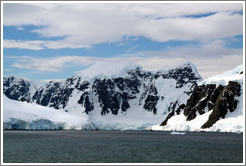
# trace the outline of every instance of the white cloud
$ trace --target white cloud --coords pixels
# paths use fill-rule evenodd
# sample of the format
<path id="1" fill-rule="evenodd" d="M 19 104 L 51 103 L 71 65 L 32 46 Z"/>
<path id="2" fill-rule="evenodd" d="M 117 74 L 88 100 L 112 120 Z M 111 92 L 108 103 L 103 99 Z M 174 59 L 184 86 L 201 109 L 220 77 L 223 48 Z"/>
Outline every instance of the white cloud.
<path id="1" fill-rule="evenodd" d="M 205 42 L 199 45 L 191 46 L 173 47 L 169 47 L 168 49 L 161 51 L 151 51 L 139 52 L 134 55 L 139 56 L 144 56 L 163 57 L 170 57 L 168 58 L 177 57 L 189 59 L 198 58 L 202 60 L 203 59 L 211 59 L 220 58 L 224 56 L 240 55 L 244 54 L 242 49 L 233 48 L 229 48 L 225 47 L 225 42 L 221 40 L 211 40 L 213 41 Z"/>
<path id="2" fill-rule="evenodd" d="M 3 47 L 6 48 L 14 48 L 23 49 L 36 50 L 51 49 L 72 48 L 89 48 L 89 46 L 78 44 L 66 42 L 62 40 L 58 41 L 33 40 L 12 40 L 4 39 L 3 42 Z"/>
<path id="3" fill-rule="evenodd" d="M 79 64 L 83 66 L 87 66 L 92 64 L 101 59 L 97 58 L 89 57 L 69 56 L 61 56 L 63 57 L 47 58 L 40 58 L 26 57 L 20 58 L 16 57 L 17 62 L 12 65 L 13 67 L 25 69 L 29 69 L 42 71 L 59 72 L 65 69 L 67 64 L 71 63 L 74 64 Z M 9 57 L 7 58 L 11 58 L 13 57 Z"/>
<path id="4" fill-rule="evenodd" d="M 26 41 L 14 40 L 10 40 L 4 39 L 3 42 L 3 47 L 6 48 L 15 48 L 24 49 L 37 50 L 41 50 L 44 48 L 42 47 L 43 41 Z"/>
<path id="5" fill-rule="evenodd" d="M 25 29 L 22 27 L 16 27 L 16 29 L 20 31 Z"/>
<path id="6" fill-rule="evenodd" d="M 243 64 L 243 58 L 242 54 L 240 55 L 232 55 L 220 58 L 214 59 L 193 59 L 192 63 L 193 62 L 198 67 L 198 71 L 203 78 L 209 78 L 209 77 L 224 73 L 225 72 L 228 70 L 232 69 L 242 64 Z"/>
<path id="7" fill-rule="evenodd" d="M 142 36 L 155 41 L 163 42 L 173 40 L 181 40 L 185 41 L 194 40 L 204 41 L 239 35 L 243 33 L 243 16 L 238 14 L 231 14 L 235 11 L 239 11 L 243 9 L 243 3 L 189 3 L 185 4 L 175 3 L 160 3 L 156 4 L 148 3 L 129 4 L 125 3 L 109 4 L 94 3 L 92 4 L 88 3 L 68 4 L 38 4 L 34 3 L 24 4 L 9 4 L 5 3 L 3 7 L 3 24 L 6 26 L 16 26 L 20 27 L 24 25 L 35 25 L 42 26 L 32 31 L 44 37 L 64 37 L 64 39 L 57 41 L 36 41 L 16 41 L 4 40 L 4 48 L 17 48 L 38 50 L 47 48 L 51 49 L 68 48 L 87 48 L 93 45 L 108 42 L 120 42 L 126 36 L 135 37 Z M 210 13 L 215 11 L 215 14 L 207 17 L 196 18 L 186 17 L 182 17 L 188 15 L 196 15 Z"/>

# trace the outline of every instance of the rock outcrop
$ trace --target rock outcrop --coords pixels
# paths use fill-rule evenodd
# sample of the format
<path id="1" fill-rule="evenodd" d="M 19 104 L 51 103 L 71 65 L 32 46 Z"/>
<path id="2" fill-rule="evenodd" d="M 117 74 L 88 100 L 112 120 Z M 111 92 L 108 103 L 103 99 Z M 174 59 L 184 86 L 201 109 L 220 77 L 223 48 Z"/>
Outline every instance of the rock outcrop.
<path id="1" fill-rule="evenodd" d="M 186 121 L 190 121 L 194 119 L 198 116 L 203 114 L 209 111 L 211 111 L 211 112 L 208 119 L 201 127 L 201 129 L 209 128 L 219 120 L 224 119 L 227 113 L 235 111 L 239 102 L 238 99 L 242 92 L 242 83 L 241 83 L 237 81 L 228 81 L 228 85 L 212 84 L 204 84 L 196 86 L 193 91 L 190 97 L 187 101 L 185 105 L 180 105 L 177 109 L 172 111 L 159 126 L 163 126 L 167 125 L 168 120 L 174 116 L 179 114 L 182 111 L 185 117 L 186 117 Z M 238 75 L 243 75 L 243 71 L 235 73 Z"/>

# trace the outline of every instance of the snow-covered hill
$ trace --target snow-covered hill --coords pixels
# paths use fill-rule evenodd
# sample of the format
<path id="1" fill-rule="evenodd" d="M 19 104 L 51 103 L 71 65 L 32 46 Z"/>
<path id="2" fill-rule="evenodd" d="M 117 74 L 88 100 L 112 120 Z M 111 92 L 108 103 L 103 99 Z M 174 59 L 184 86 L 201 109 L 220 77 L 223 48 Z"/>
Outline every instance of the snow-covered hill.
<path id="1" fill-rule="evenodd" d="M 64 129 L 69 130 L 73 129 L 77 130 L 90 129 L 95 129 L 92 125 L 88 120 L 88 115 L 84 114 L 83 116 L 76 116 L 66 112 L 42 106 L 32 103 L 22 102 L 10 99 L 3 95 L 3 129 L 21 129 L 38 130 L 42 129 L 43 130 L 51 130 Z"/>
<path id="2" fill-rule="evenodd" d="M 171 112 L 184 105 L 201 78 L 193 64 L 188 62 L 176 68 L 163 70 L 155 72 L 151 72 L 144 70 L 139 66 L 129 66 L 118 64 L 115 68 L 106 64 L 99 65 L 95 65 L 83 71 L 77 73 L 72 77 L 60 82 L 50 82 L 45 85 L 38 86 L 27 80 L 11 76 L 3 78 L 4 94 L 9 98 L 14 100 L 25 101 L 48 107 L 74 115 L 78 117 L 83 117 L 87 116 L 87 120 L 91 122 L 96 129 L 109 129 L 126 130 L 131 129 L 135 130 L 140 129 L 144 129 L 152 125 L 160 124 L 167 116 Z"/>
<path id="3" fill-rule="evenodd" d="M 177 109 L 169 114 L 165 120 L 159 125 L 152 126 L 147 128 L 147 130 L 184 131 L 210 131 L 233 132 L 244 132 L 244 121 L 243 98 L 244 89 L 243 82 L 243 65 L 242 65 L 221 75 L 215 76 L 205 80 L 201 81 L 197 87 L 194 90 L 192 94 L 183 107 Z"/>

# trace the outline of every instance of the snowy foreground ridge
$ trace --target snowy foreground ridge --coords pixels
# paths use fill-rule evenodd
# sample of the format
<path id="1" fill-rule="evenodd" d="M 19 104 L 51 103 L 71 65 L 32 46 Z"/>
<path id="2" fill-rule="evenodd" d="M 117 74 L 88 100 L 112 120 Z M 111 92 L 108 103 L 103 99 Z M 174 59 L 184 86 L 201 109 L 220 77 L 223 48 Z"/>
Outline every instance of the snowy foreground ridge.
<path id="1" fill-rule="evenodd" d="M 189 121 L 187 121 L 187 117 L 185 116 L 183 112 L 181 112 L 178 116 L 177 114 L 168 119 L 166 125 L 156 125 L 148 127 L 147 130 L 164 131 L 200 131 L 223 132 L 242 132 L 244 131 L 244 127 L 245 121 L 243 107 L 243 91 L 244 93 L 243 86 L 243 65 L 240 65 L 240 66 L 221 75 L 215 76 L 208 79 L 204 80 L 199 83 L 200 86 L 205 85 L 205 87 L 207 87 L 206 85 L 216 84 L 216 87 L 222 86 L 220 85 L 225 86 L 229 84 L 229 81 L 234 81 L 240 84 L 241 84 L 241 90 L 240 95 L 235 98 L 238 102 L 238 103 L 235 110 L 232 112 L 228 111 L 224 118 L 220 118 L 217 122 L 210 127 L 208 128 L 203 128 L 200 126 L 203 126 L 208 120 L 213 110 L 209 110 L 208 108 L 205 108 L 205 113 L 201 115 L 197 112 L 196 118 L 193 119 Z"/>
<path id="2" fill-rule="evenodd" d="M 83 71 L 77 72 L 74 76 L 63 81 L 56 82 L 52 81 L 45 85 L 39 85 L 29 80 L 13 77 L 13 76 L 3 78 L 3 129 L 52 130 L 56 130 L 60 129 L 69 130 L 93 130 L 97 129 L 102 130 L 145 130 L 190 131 L 210 131 L 233 132 L 243 132 L 243 126 L 244 122 L 243 113 L 243 82 L 242 65 L 233 70 L 206 80 L 202 80 L 194 65 L 189 62 L 176 68 L 163 70 L 155 72 L 144 71 L 140 66 L 126 66 L 126 64 L 121 65 L 119 70 L 103 70 L 100 66 L 96 65 Z M 207 87 L 207 84 L 214 84 L 217 89 L 221 86 L 227 86 L 229 81 L 237 81 L 241 86 L 240 92 L 233 103 L 238 102 L 235 109 L 227 113 L 215 123 L 207 122 L 205 126 L 213 125 L 204 129 L 200 128 L 208 119 L 212 111 L 207 107 L 198 113 L 193 111 L 187 113 L 186 107 L 199 86 Z M 102 72 L 99 73 L 95 72 L 98 67 Z M 166 124 L 161 127 L 160 124 Z"/>

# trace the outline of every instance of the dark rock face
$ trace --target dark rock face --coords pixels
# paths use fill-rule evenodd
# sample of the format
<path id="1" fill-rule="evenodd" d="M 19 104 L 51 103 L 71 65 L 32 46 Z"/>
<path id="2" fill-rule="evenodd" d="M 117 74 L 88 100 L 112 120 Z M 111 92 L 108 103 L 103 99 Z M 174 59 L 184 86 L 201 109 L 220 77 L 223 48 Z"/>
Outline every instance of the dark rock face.
<path id="1" fill-rule="evenodd" d="M 194 90 L 190 98 L 187 102 L 186 106 L 184 110 L 184 115 L 187 116 L 187 120 L 189 121 L 195 118 L 197 112 L 201 115 L 205 113 L 205 107 L 208 107 L 208 109 L 212 109 L 214 105 L 215 101 L 218 97 L 219 93 L 223 90 L 223 86 L 220 85 L 216 87 L 216 85 L 210 84 L 206 85 L 197 86 Z"/>
<path id="2" fill-rule="evenodd" d="M 176 84 L 176 88 L 181 88 L 186 84 L 189 82 L 190 82 L 195 85 L 196 83 L 200 78 L 196 76 L 197 75 L 193 72 L 191 67 L 190 66 L 186 66 L 182 68 L 173 69 L 171 70 L 167 73 L 161 74 L 163 73 L 158 73 L 154 76 L 157 78 L 160 76 L 164 78 L 164 79 L 168 79 L 172 78 L 176 80 L 177 81 Z"/>
<path id="3" fill-rule="evenodd" d="M 238 102 L 235 98 L 235 97 L 240 95 L 241 87 L 242 86 L 238 83 L 237 82 L 229 81 L 228 85 L 225 87 L 219 95 L 215 102 L 212 113 L 210 115 L 208 120 L 204 125 L 203 123 L 202 128 L 208 128 L 212 126 L 214 124 L 221 118 L 223 118 L 224 120 L 226 113 L 227 115 L 228 109 L 231 113 L 232 112 L 236 109 Z"/>
<path id="4" fill-rule="evenodd" d="M 134 69 L 127 70 L 125 75 L 111 78 L 103 77 L 86 80 L 79 76 L 75 76 L 61 82 L 50 82 L 34 90 L 31 95 L 30 90 L 31 84 L 27 81 L 21 79 L 17 79 L 13 77 L 4 78 L 4 92 L 6 96 L 12 99 L 32 102 L 57 109 L 66 109 L 70 100 L 76 100 L 74 103 L 81 105 L 81 110 L 88 114 L 93 111 L 98 104 L 101 115 L 104 115 L 110 113 L 116 115 L 120 112 L 125 112 L 132 107 L 132 103 L 140 109 L 146 111 L 153 112 L 154 115 L 158 113 L 157 104 L 165 99 L 164 95 L 158 92 L 158 87 L 155 82 L 159 80 L 163 81 L 171 79 L 174 80 L 174 89 L 180 89 L 186 86 L 184 89 L 184 94 L 191 94 L 195 86 L 197 81 L 201 79 L 192 69 L 191 64 L 186 65 L 170 70 L 153 73 L 145 71 L 138 67 Z M 171 102 L 168 111 L 172 112 L 181 105 L 180 101 L 176 101 Z M 163 87 L 167 85 L 163 85 Z"/>
<path id="5" fill-rule="evenodd" d="M 185 108 L 185 104 L 183 104 L 179 105 L 176 111 L 175 110 L 176 106 L 176 104 L 177 102 L 174 103 L 175 105 L 172 110 L 171 113 L 169 113 L 165 120 L 159 125 L 161 126 L 165 126 L 166 125 L 168 120 L 175 115 L 175 112 L 176 112 L 177 115 L 179 115 L 181 110 L 183 110 Z"/>
<path id="6" fill-rule="evenodd" d="M 78 102 L 77 103 L 82 105 L 80 106 L 84 106 L 85 110 L 85 111 L 87 114 L 93 110 L 94 108 L 94 106 L 91 100 L 88 92 L 86 92 L 82 94 Z"/>
<path id="7" fill-rule="evenodd" d="M 3 93 L 9 98 L 15 100 L 26 101 L 30 102 L 31 101 L 31 97 L 29 92 L 30 90 L 30 84 L 29 82 L 25 80 L 20 78 L 16 78 L 12 76 L 10 77 L 4 77 L 3 80 Z"/>
<path id="8" fill-rule="evenodd" d="M 149 93 L 146 99 L 145 98 L 144 106 L 143 106 L 145 110 L 152 111 L 153 111 L 153 112 L 155 115 L 157 111 L 156 106 L 157 103 L 159 99 L 159 96 L 157 96 L 158 93 L 156 87 L 153 85 L 151 85 L 149 89 Z"/>
<path id="9" fill-rule="evenodd" d="M 111 110 L 112 114 L 113 114 L 117 115 L 120 107 L 120 105 L 119 101 L 121 96 L 120 93 L 115 91 L 115 85 L 113 81 L 109 79 L 105 78 L 101 80 L 98 79 L 94 81 L 93 88 L 95 93 L 98 97 L 102 111 L 101 109 L 101 114 L 104 115 L 110 112 Z"/>
<path id="10" fill-rule="evenodd" d="M 179 115 L 181 109 L 185 109 L 184 110 L 183 112 L 186 117 L 186 120 L 189 121 L 195 119 L 197 115 L 198 114 L 202 115 L 203 114 L 207 111 L 212 110 L 212 113 L 211 113 L 207 122 L 200 127 L 203 128 L 208 128 L 210 127 L 217 122 L 220 118 L 224 118 L 228 111 L 232 112 L 236 109 L 238 101 L 237 101 L 235 97 L 240 96 L 241 89 L 241 85 L 237 82 L 229 81 L 228 85 L 226 86 L 212 84 L 202 85 L 197 86 L 190 97 L 187 101 L 186 105 L 181 105 L 176 111 L 173 110 L 161 124 L 161 126 L 165 126 L 167 123 L 168 119 L 175 115 L 175 111 Z"/>
<path id="11" fill-rule="evenodd" d="M 143 77 L 148 76 L 147 74 L 145 75 L 141 73 L 140 74 L 140 69 L 136 68 L 136 72 L 129 72 L 127 73 L 131 76 L 126 78 L 120 77 L 111 79 L 107 78 L 96 79 L 93 83 L 92 89 L 95 94 L 98 98 L 99 99 L 100 107 L 102 108 L 101 112 L 102 116 L 110 112 L 115 115 L 117 115 L 120 109 L 124 112 L 128 109 L 130 108 L 129 100 L 135 99 L 137 94 L 141 91 L 139 91 L 141 85 L 141 81 L 140 78 Z"/>
<path id="12" fill-rule="evenodd" d="M 70 95 L 71 95 L 74 88 L 70 88 L 69 85 L 71 85 L 71 79 L 67 79 L 65 83 L 65 86 L 62 86 L 61 83 L 57 82 L 51 82 L 45 85 L 45 87 L 37 90 L 34 95 L 32 99 L 32 101 L 34 101 L 38 104 L 45 106 L 53 107 L 53 108 L 57 109 L 61 108 L 65 108 L 67 102 L 68 102 Z"/>

